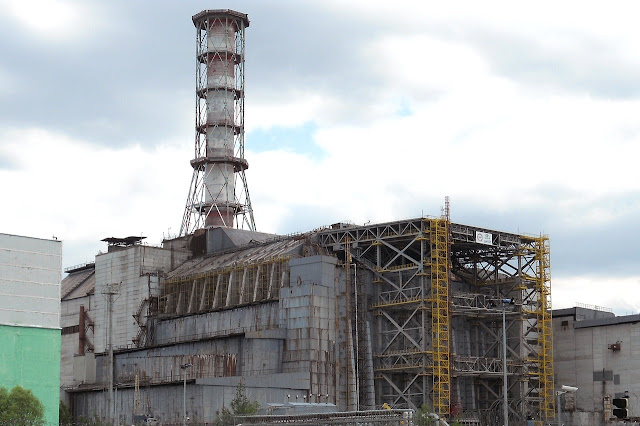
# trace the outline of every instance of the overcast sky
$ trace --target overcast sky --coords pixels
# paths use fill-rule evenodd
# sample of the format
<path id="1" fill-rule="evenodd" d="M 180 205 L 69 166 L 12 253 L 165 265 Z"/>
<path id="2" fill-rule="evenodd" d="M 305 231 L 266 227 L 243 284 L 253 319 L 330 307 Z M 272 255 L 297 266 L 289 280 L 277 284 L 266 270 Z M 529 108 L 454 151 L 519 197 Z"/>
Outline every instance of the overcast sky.
<path id="1" fill-rule="evenodd" d="M 439 214 L 446 195 L 450 195 L 454 222 L 514 232 L 549 234 L 551 239 L 553 307 L 571 307 L 577 302 L 609 307 L 622 314 L 640 311 L 638 238 L 640 234 L 640 33 L 637 3 L 531 2 L 501 2 L 371 1 L 140 1 L 0 0 L 0 232 L 64 240 L 64 266 L 92 261 L 107 236 L 145 235 L 151 244 L 159 244 L 164 235 L 178 233 L 190 181 L 194 139 L 195 31 L 190 17 L 204 8 L 231 8 L 248 14 L 251 23 L 246 33 L 246 156 L 250 165 L 247 175 L 258 231 L 278 233 L 300 232 L 347 219 L 357 224 Z"/>

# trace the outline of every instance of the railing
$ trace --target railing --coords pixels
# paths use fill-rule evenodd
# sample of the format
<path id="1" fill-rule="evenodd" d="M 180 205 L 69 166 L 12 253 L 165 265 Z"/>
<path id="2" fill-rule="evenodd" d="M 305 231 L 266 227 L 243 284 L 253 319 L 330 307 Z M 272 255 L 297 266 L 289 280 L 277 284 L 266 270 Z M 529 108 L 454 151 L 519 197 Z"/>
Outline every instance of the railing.
<path id="1" fill-rule="evenodd" d="M 575 303 L 575 307 L 592 310 L 604 312 L 608 312 L 613 313 L 613 309 L 608 307 L 604 307 L 600 306 L 581 303 Z"/>
<path id="2" fill-rule="evenodd" d="M 278 415 L 240 416 L 236 417 L 237 423 L 248 424 L 261 424 L 265 425 L 284 424 L 323 424 L 364 425 L 380 423 L 386 425 L 413 425 L 414 410 L 403 410 L 393 409 L 391 410 L 381 410 L 361 411 L 306 414 Z"/>
<path id="3" fill-rule="evenodd" d="M 67 273 L 78 270 L 87 268 L 91 266 L 95 266 L 95 261 L 89 261 L 91 262 L 87 262 L 71 266 L 64 269 L 64 272 Z"/>

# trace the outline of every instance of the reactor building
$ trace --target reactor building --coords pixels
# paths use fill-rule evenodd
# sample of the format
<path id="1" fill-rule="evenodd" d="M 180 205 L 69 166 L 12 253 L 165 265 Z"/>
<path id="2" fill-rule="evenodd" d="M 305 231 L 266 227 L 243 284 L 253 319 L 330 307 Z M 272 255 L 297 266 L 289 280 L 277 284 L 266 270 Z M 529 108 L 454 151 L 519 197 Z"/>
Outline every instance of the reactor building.
<path id="1" fill-rule="evenodd" d="M 235 396 L 237 384 L 244 384 L 249 399 L 258 401 L 265 414 L 274 407 L 291 406 L 306 410 L 363 411 L 388 407 L 418 409 L 425 404 L 441 417 L 479 425 L 502 423 L 505 415 L 504 394 L 508 396 L 507 416 L 513 425 L 552 419 L 555 414 L 550 285 L 549 238 L 517 234 L 450 222 L 448 200 L 440 216 L 364 225 L 338 223 L 300 234 L 283 236 L 256 232 L 245 172 L 249 166 L 244 156 L 244 74 L 247 15 L 229 10 L 206 10 L 192 17 L 196 30 L 196 136 L 192 179 L 179 235 L 156 247 L 143 244 L 141 237 L 105 238 L 108 249 L 95 257 L 95 262 L 70 268 L 62 283 L 62 318 L 61 396 L 72 408 L 74 415 L 130 422 L 147 415 L 166 423 L 181 423 L 184 409 L 192 422 L 211 423 Z"/>

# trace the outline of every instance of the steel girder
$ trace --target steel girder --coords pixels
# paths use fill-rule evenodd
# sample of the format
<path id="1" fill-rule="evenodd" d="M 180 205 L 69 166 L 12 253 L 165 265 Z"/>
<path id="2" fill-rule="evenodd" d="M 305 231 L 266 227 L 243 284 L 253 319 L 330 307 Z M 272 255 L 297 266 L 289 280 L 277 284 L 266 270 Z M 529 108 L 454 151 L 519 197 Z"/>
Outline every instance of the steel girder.
<path id="1" fill-rule="evenodd" d="M 453 280 L 456 290 L 449 289 L 449 314 L 452 321 L 463 321 L 471 336 L 469 354 L 452 352 L 449 361 L 451 384 L 450 403 L 452 407 L 457 398 L 455 380 L 463 378 L 473 384 L 474 401 L 462 401 L 462 411 L 476 411 L 479 418 L 485 418 L 494 411 L 497 402 L 502 400 L 502 368 L 500 352 L 502 341 L 501 311 L 507 309 L 508 363 L 510 414 L 516 420 L 532 415 L 541 421 L 549 417 L 553 407 L 553 397 L 549 398 L 549 391 L 553 386 L 553 364 L 549 362 L 552 352 L 550 336 L 550 301 L 548 237 L 531 237 L 451 223 L 449 228 L 450 254 L 449 278 Z M 374 364 L 378 404 L 385 402 L 403 407 L 418 408 L 424 403 L 434 405 L 434 347 L 433 318 L 436 296 L 433 289 L 431 219 L 418 218 L 388 223 L 360 226 L 339 224 L 318 233 L 318 243 L 331 250 L 341 252 L 348 241 L 354 261 L 370 271 L 373 278 L 370 284 L 373 295 L 369 303 L 370 315 L 375 319 L 374 334 L 378 341 L 374 348 Z M 501 304 L 504 298 L 513 299 L 513 304 L 506 307 Z M 478 233 L 486 236 L 483 243 L 478 242 Z M 452 323 L 454 336 L 457 331 Z"/>

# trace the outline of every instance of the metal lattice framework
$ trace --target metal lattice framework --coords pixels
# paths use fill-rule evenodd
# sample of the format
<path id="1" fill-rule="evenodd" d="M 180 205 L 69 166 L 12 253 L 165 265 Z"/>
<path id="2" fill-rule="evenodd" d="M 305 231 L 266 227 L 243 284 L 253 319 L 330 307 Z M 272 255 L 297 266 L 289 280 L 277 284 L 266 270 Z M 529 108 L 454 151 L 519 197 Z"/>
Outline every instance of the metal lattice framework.
<path id="1" fill-rule="evenodd" d="M 444 219 L 420 218 L 366 226 L 347 226 L 318 233 L 320 244 L 334 251 L 342 251 L 348 242 L 352 259 L 370 274 L 368 311 L 373 333 L 376 404 L 387 403 L 393 407 L 415 409 L 426 403 L 443 417 L 476 419 L 482 424 L 502 422 L 502 314 L 506 316 L 509 419 L 522 422 L 530 415 L 540 422 L 553 417 L 553 378 L 548 237 L 525 236 L 452 223 Z M 506 298 L 514 302 L 505 306 Z"/>
<path id="2" fill-rule="evenodd" d="M 194 15 L 193 20 L 196 30 L 196 114 L 194 158 L 191 162 L 193 173 L 182 222 L 180 235 L 185 235 L 205 226 L 237 227 L 256 230 L 245 173 L 248 164 L 244 157 L 244 97 L 245 29 L 250 24 L 247 15 L 229 10 L 207 10 Z"/>
<path id="3" fill-rule="evenodd" d="M 250 263 L 237 263 L 230 267 L 219 268 L 193 275 L 183 276 L 167 279 L 162 285 L 159 300 L 159 311 L 161 315 L 182 315 L 206 312 L 214 310 L 235 308 L 242 305 L 277 300 L 279 288 L 283 287 L 288 279 L 288 256 L 284 256 Z"/>
<path id="4" fill-rule="evenodd" d="M 527 241 L 527 250 L 535 253 L 534 267 L 529 267 L 523 276 L 530 282 L 535 283 L 535 295 L 533 299 L 535 308 L 530 312 L 536 316 L 535 327 L 532 331 L 537 334 L 538 347 L 536 363 L 538 370 L 535 375 L 538 380 L 537 385 L 541 402 L 541 412 L 548 418 L 553 418 L 555 412 L 553 350 L 551 293 L 550 282 L 550 256 L 549 239 L 545 235 Z"/>
<path id="5" fill-rule="evenodd" d="M 450 389 L 450 323 L 449 312 L 450 308 L 449 297 L 449 273 L 450 269 L 449 260 L 449 226 L 447 219 L 433 219 L 429 221 L 430 226 L 431 258 L 430 272 L 432 299 L 432 336 L 433 358 L 433 408 L 440 415 L 449 415 L 451 394 Z"/>

